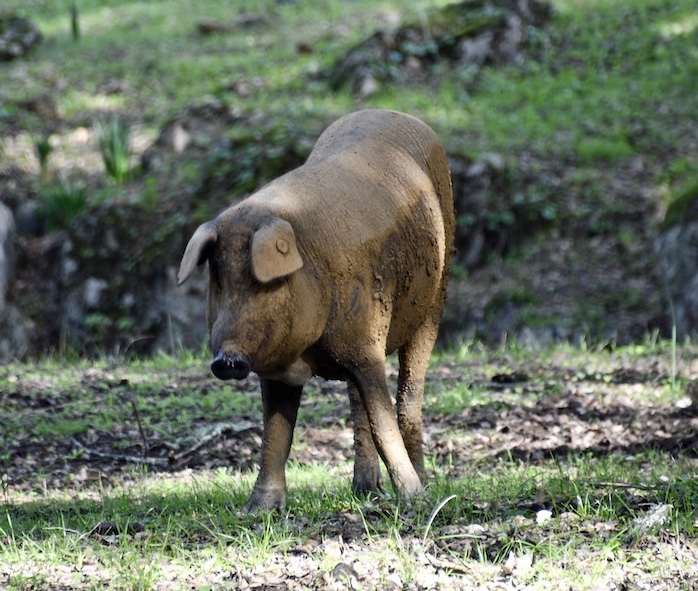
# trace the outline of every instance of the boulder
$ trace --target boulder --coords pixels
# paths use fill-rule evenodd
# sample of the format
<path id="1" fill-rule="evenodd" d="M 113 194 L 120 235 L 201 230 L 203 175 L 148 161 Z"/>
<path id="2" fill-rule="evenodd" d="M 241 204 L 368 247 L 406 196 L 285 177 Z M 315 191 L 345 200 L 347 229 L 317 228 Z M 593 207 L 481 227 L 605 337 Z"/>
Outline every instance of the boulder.
<path id="1" fill-rule="evenodd" d="M 15 226 L 13 215 L 9 208 L 0 202 L 0 314 L 1 316 L 5 308 L 7 291 L 11 281 L 14 262 Z"/>
<path id="2" fill-rule="evenodd" d="M 668 208 L 658 237 L 655 244 L 659 269 L 667 302 L 667 314 L 669 321 L 674 324 L 679 339 L 695 336 L 698 332 L 698 177 L 678 191 Z"/>
<path id="3" fill-rule="evenodd" d="M 472 68 L 476 70 L 484 66 L 520 62 L 523 58 L 522 52 L 533 29 L 542 27 L 553 15 L 552 6 L 544 0 L 464 0 L 430 12 L 421 21 L 404 23 L 396 30 L 379 30 L 349 50 L 347 54 L 333 65 L 327 75 L 331 87 L 336 90 L 349 85 L 355 94 L 363 98 L 377 91 L 384 84 L 396 79 L 407 78 L 411 80 L 426 78 L 434 65 L 439 62 L 451 63 L 457 68 Z"/>
<path id="4" fill-rule="evenodd" d="M 14 275 L 16 227 L 11 210 L 7 206 L 0 202 L 0 363 L 5 363 L 12 359 L 21 359 L 30 347 L 30 338 L 33 328 L 33 324 L 13 301 L 11 287 Z"/>
<path id="5" fill-rule="evenodd" d="M 37 26 L 30 20 L 19 16 L 12 10 L 0 11 L 0 60 L 5 61 L 9 61 L 23 56 L 36 46 L 42 40 L 42 36 Z"/>
<path id="6" fill-rule="evenodd" d="M 456 212 L 458 213 L 455 245 L 457 252 L 456 260 L 467 268 L 472 268 L 482 263 L 492 237 L 488 231 L 488 218 L 497 205 L 493 204 L 493 192 L 507 191 L 508 180 L 506 175 L 504 159 L 497 154 L 484 154 L 475 160 L 460 156 L 449 156 L 449 166 L 451 171 Z"/>

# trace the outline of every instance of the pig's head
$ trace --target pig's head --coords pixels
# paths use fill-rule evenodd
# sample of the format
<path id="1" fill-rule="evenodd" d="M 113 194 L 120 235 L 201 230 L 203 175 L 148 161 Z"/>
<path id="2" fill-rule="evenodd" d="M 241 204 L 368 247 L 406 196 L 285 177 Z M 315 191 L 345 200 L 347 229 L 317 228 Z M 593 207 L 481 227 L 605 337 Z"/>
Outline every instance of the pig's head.
<path id="1" fill-rule="evenodd" d="M 299 251 L 294 231 L 290 223 L 277 217 L 264 216 L 262 220 L 254 220 L 255 216 L 237 215 L 234 207 L 232 216 L 224 214 L 200 226 L 189 241 L 182 259 L 178 275 L 180 286 L 196 267 L 208 261 L 209 279 L 207 314 L 211 348 L 214 356 L 211 368 L 215 376 L 221 379 L 243 379 L 253 370 L 263 377 L 271 377 L 292 383 L 306 381 L 312 372 L 300 355 L 317 337 L 317 314 L 311 310 L 313 297 L 306 278 L 297 276 L 304 263 Z"/>

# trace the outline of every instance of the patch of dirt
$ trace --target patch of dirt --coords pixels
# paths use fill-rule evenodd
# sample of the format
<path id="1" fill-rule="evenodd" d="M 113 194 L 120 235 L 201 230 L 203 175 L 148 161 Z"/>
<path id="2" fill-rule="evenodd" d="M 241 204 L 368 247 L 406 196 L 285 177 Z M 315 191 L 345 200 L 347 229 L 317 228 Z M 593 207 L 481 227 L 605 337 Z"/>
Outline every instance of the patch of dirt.
<path id="1" fill-rule="evenodd" d="M 609 366 L 600 369 L 543 364 L 518 368 L 507 358 L 488 363 L 492 375 L 484 375 L 480 366 L 450 362 L 434 368 L 428 377 L 424 424 L 427 452 L 456 476 L 470 463 L 511 456 L 528 463 L 574 454 L 629 455 L 651 448 L 694 458 L 698 449 L 698 412 L 688 396 L 675 403 L 666 402 L 665 392 L 671 371 L 666 360 L 652 358 L 640 367 L 610 358 Z M 18 489 L 36 486 L 38 473 L 50 486 L 63 487 L 79 477 L 102 476 L 118 478 L 126 467 L 143 462 L 152 471 L 176 472 L 185 469 L 208 469 L 224 467 L 242 471 L 255 469 L 261 445 L 261 417 L 256 413 L 239 415 L 234 421 L 223 422 L 191 405 L 220 385 L 202 371 L 201 376 L 178 376 L 175 386 L 164 386 L 159 396 L 181 395 L 182 387 L 190 394 L 163 430 L 164 425 L 141 425 L 134 395 L 123 392 L 128 382 L 110 381 L 98 370 L 91 370 L 81 380 L 98 394 L 85 408 L 76 407 L 76 417 L 83 413 L 88 423 L 72 435 L 26 433 L 8 441 L 3 463 L 8 485 Z M 301 464 L 326 463 L 352 459 L 352 432 L 344 383 L 313 380 L 308 387 L 301 407 L 291 459 Z M 15 378 L 14 387 L 0 397 L 2 413 L 21 422 L 22 417 L 51 416 L 69 405 L 80 405 L 71 392 L 34 381 Z M 468 384 L 487 402 L 463 405 L 463 411 L 430 412 L 430 406 L 439 408 L 439 393 L 453 389 L 460 384 Z M 133 403 L 133 414 L 105 429 L 88 422 L 97 407 L 116 397 L 128 409 Z M 243 390 L 253 397 L 259 397 L 255 378 L 248 378 Z M 698 375 L 698 367 L 691 363 L 682 376 L 690 384 Z M 388 378 L 395 390 L 397 369 L 389 369 Z M 185 424 L 178 424 L 176 418 L 183 413 L 194 418 Z"/>
<path id="2" fill-rule="evenodd" d="M 503 355 L 481 356 L 435 364 L 428 376 L 425 419 L 426 452 L 436 465 L 437 478 L 463 478 L 484 463 L 515 460 L 530 465 L 582 455 L 629 457 L 656 449 L 670 457 L 697 464 L 698 418 L 692 397 L 698 366 L 691 351 L 683 351 L 678 378 L 687 383 L 687 397 L 679 401 L 665 394 L 671 371 L 669 356 L 632 356 L 600 353 L 587 358 L 559 353 L 546 360 L 519 360 Z M 510 506 L 479 507 L 477 499 L 469 499 L 479 520 L 464 524 L 437 518 L 428 537 L 410 520 L 409 511 L 399 525 L 399 536 L 377 534 L 367 540 L 366 527 L 382 531 L 387 516 L 394 516 L 394 500 L 377 499 L 361 513 L 338 509 L 310 537 L 274 554 L 265 564 L 249 567 L 239 560 L 245 549 L 229 548 L 230 566 L 199 573 L 178 563 L 163 564 L 156 589 L 195 589 L 208 584 L 217 588 L 278 589 L 453 589 L 536 589 L 534 554 L 511 546 L 515 538 L 522 548 L 534 548 L 551 537 L 584 536 L 595 542 L 581 551 L 573 566 L 583 572 L 585 561 L 594 566 L 601 560 L 598 539 L 615 535 L 618 524 L 596 516 L 583 520 L 568 509 L 575 499 L 552 499 L 523 497 Z M 176 395 L 178 403 L 158 424 L 135 407 L 129 419 L 114 413 L 110 429 L 90 424 L 89 417 L 133 400 L 128 390 L 137 386 L 117 377 L 118 371 L 93 369 L 75 371 L 70 379 L 59 380 L 33 373 L 28 376 L 0 374 L 7 386 L 0 398 L 0 410 L 7 420 L 46 418 L 47 423 L 68 405 L 78 405 L 72 414 L 87 417 L 85 426 L 68 435 L 46 428 L 7 438 L 0 471 L 9 506 L 48 488 L 86 492 L 131 485 L 136 477 L 133 465 L 145 464 L 149 473 L 194 483 L 197 474 L 221 467 L 256 472 L 261 442 L 259 412 L 243 412 L 233 421 L 219 422 L 214 412 L 201 412 L 209 394 L 223 386 L 200 369 L 170 370 L 165 383 L 139 395 L 165 400 Z M 609 572 L 599 575 L 606 588 L 632 588 L 675 589 L 679 580 L 685 589 L 698 582 L 698 571 L 681 567 L 698 559 L 692 539 L 667 530 L 650 540 L 642 536 L 628 542 L 628 550 L 609 550 Z M 312 381 L 303 402 L 291 459 L 301 465 L 334 465 L 352 458 L 352 433 L 343 383 Z M 88 587 L 109 573 L 81 569 L 82 584 L 57 567 L 41 586 L 41 564 L 24 566 L 23 577 L 35 571 L 35 589 Z M 599 482 L 602 491 L 620 489 L 626 509 L 640 515 L 658 502 L 661 492 L 610 482 Z M 124 531 L 105 521 L 88 534 L 104 544 L 117 544 L 124 535 L 135 540 L 146 534 L 136 524 Z M 442 397 L 466 383 L 473 400 L 444 409 Z M 632 560 L 633 551 L 655 554 L 663 566 L 650 568 Z M 293 500 L 285 524 L 306 532 L 307 517 L 293 511 Z M 551 507 L 556 517 L 548 526 L 537 522 L 539 511 Z M 239 384 L 246 395 L 259 396 L 255 379 Z M 393 389 L 396 385 L 397 369 L 390 365 L 387 375 Z M 348 468 L 337 473 L 350 481 Z M 289 497 L 296 485 L 289 481 Z"/>

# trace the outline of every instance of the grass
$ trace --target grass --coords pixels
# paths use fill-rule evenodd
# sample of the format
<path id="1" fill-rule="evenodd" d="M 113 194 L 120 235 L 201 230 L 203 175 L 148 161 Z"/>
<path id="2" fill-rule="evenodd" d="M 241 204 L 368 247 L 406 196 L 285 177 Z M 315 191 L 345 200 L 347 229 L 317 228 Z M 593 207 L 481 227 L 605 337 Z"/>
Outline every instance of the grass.
<path id="1" fill-rule="evenodd" d="M 0 407 L 3 486 L 0 514 L 0 583 L 9 590 L 67 588 L 164 589 L 187 589 L 269 581 L 318 588 L 336 578 L 355 576 L 367 589 L 398 582 L 424 588 L 436 585 L 493 588 L 503 576 L 524 588 L 544 588 L 565 583 L 572 589 L 594 589 L 606 584 L 650 583 L 657 588 L 691 588 L 698 576 L 690 562 L 696 560 L 696 463 L 692 453 L 668 450 L 657 444 L 635 445 L 645 420 L 651 432 L 657 417 L 670 416 L 679 392 L 668 398 L 664 386 L 670 380 L 672 344 L 648 337 L 647 344 L 613 350 L 584 351 L 567 345 L 536 351 L 515 346 L 497 351 L 470 344 L 434 358 L 427 386 L 425 415 L 431 476 L 425 501 L 408 507 L 390 499 L 357 499 L 351 492 L 351 428 L 343 421 L 349 407 L 342 390 L 320 381 L 308 388 L 287 473 L 289 495 L 285 512 L 250 516 L 238 514 L 255 480 L 261 406 L 253 384 L 231 387 L 206 376 L 206 360 L 192 354 L 130 362 L 107 360 L 95 363 L 47 361 L 34 365 L 10 365 L 0 369 Z M 163 441 L 174 454 L 202 438 L 211 424 L 247 421 L 252 425 L 210 440 L 180 468 L 139 463 L 140 447 L 148 441 L 150 458 L 164 457 Z M 625 423 L 627 434 L 602 453 L 603 437 L 575 444 L 574 407 L 583 398 L 584 433 L 614 432 Z M 678 382 L 692 379 L 693 346 L 677 346 Z M 570 435 L 568 451 L 536 451 L 536 443 Z M 666 517 L 645 531 L 637 524 L 655 511 L 666 511 Z M 500 385 L 492 377 L 523 374 L 526 381 Z M 543 424 L 518 441 L 516 433 L 532 422 Z M 84 442 L 85 449 L 69 445 L 71 436 Z M 89 454 L 84 449 L 101 450 L 106 458 Z"/>
<path id="2" fill-rule="evenodd" d="M 219 96 L 244 108 L 253 103 L 258 110 L 282 113 L 324 112 L 332 117 L 352 107 L 353 99 L 345 93 L 330 93 L 309 74 L 326 66 L 382 22 L 381 17 L 399 10 L 393 2 L 354 2 L 349 5 L 326 0 L 318 4 L 273 6 L 268 2 L 245 3 L 244 11 L 270 14 L 270 25 L 246 34 L 206 37 L 197 35 L 193 24 L 204 17 L 230 23 L 242 8 L 209 1 L 187 6 L 187 19 L 175 17 L 185 6 L 180 0 L 163 3 L 112 3 L 101 0 L 84 0 L 79 3 L 83 36 L 78 44 L 70 36 L 69 8 L 42 2 L 27 2 L 23 12 L 37 19 L 49 42 L 38 49 L 26 67 L 33 76 L 3 91 L 2 98 L 9 101 L 41 90 L 41 76 L 50 73 L 62 81 L 61 106 L 66 117 L 97 110 L 124 110 L 156 126 L 177 109 L 206 95 Z M 544 31 L 552 39 L 539 41 L 541 55 L 522 66 L 483 71 L 476 93 L 467 91 L 453 71 L 436 80 L 436 88 L 388 88 L 367 102 L 371 106 L 386 106 L 420 114 L 453 143 L 460 137 L 484 151 L 520 152 L 523 146 L 574 154 L 579 141 L 592 144 L 582 151 L 624 158 L 631 154 L 627 140 L 639 115 L 661 101 L 689 113 L 695 106 L 694 92 L 684 83 L 692 77 L 695 50 L 690 37 L 696 26 L 691 1 L 642 0 L 630 7 L 610 1 L 580 4 L 571 0 L 557 0 L 555 26 Z M 647 124 L 646 140 L 669 142 L 663 120 L 676 113 L 658 113 Z M 262 86 L 251 86 L 252 95 L 243 99 L 226 88 L 234 80 L 262 77 Z M 406 17 L 448 3 L 443 0 L 417 2 L 412 9 L 399 11 Z M 122 91 L 108 95 L 99 89 L 118 79 L 123 83 Z M 298 54 L 295 47 L 302 41 L 314 51 Z M 60 65 L 52 58 L 58 52 L 62 57 Z M 173 53 L 173 46 L 187 49 Z"/>
<path id="3" fill-rule="evenodd" d="M 130 124 L 116 116 L 112 116 L 108 121 L 98 119 L 95 125 L 98 139 L 99 148 L 107 175 L 118 184 L 124 184 L 128 179 L 130 169 L 131 131 Z"/>
<path id="4" fill-rule="evenodd" d="M 46 225 L 50 231 L 60 230 L 66 228 L 77 215 L 84 211 L 86 203 L 86 190 L 82 187 L 76 184 L 72 184 L 67 181 L 63 181 L 48 187 L 44 190 L 44 194 L 42 198 L 41 211 L 46 221 Z"/>

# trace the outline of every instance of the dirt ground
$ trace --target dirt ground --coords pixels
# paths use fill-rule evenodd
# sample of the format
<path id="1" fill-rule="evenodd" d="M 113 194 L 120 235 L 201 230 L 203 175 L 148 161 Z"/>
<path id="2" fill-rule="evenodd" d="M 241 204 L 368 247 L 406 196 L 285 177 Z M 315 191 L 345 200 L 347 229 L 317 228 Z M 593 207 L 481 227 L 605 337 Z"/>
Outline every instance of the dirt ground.
<path id="1" fill-rule="evenodd" d="M 561 352 L 559 362 L 522 363 L 503 356 L 481 365 L 479 361 L 448 361 L 435 366 L 428 377 L 425 413 L 424 439 L 428 453 L 441 466 L 447 457 L 456 475 L 461 465 L 500 457 L 515 458 L 528 463 L 576 454 L 633 454 L 651 448 L 693 457 L 698 451 L 698 414 L 692 398 L 694 372 L 698 372 L 698 360 L 687 358 L 680 362 L 684 369 L 678 377 L 685 391 L 666 395 L 671 370 L 667 356 L 628 360 L 610 355 L 594 356 L 597 365 L 578 365 Z M 86 471 L 117 477 L 131 459 L 143 457 L 143 438 L 133 421 L 116 423 L 110 431 L 87 426 L 85 432 L 72 436 L 24 433 L 11 440 L 3 462 L 14 487 L 32 486 L 36 474 L 51 475 L 51 484 L 60 487 Z M 248 413 L 231 422 L 221 422 L 209 415 L 210 433 L 194 448 L 178 450 L 176 441 L 166 440 L 155 431 L 147 436 L 149 466 L 156 471 L 226 467 L 236 470 L 254 469 L 261 442 L 261 423 L 258 413 Z M 291 458 L 300 463 L 329 462 L 352 457 L 352 435 L 344 383 L 312 381 L 303 402 Z M 100 395 L 111 390 L 121 392 L 129 379 L 115 378 L 112 371 L 76 369 L 77 389 L 57 390 L 38 376 L 10 376 L 11 384 L 0 396 L 0 408 L 16 417 L 50 416 L 74 401 L 81 388 Z M 161 395 L 181 388 L 196 395 L 182 400 L 183 407 L 196 405 L 197 398 L 222 384 L 208 375 L 204 365 L 196 376 L 191 370 L 172 377 L 171 384 L 163 386 Z M 474 402 L 464 401 L 460 410 L 456 401 L 444 413 L 440 394 L 463 384 L 478 395 Z M 259 399 L 257 382 L 252 378 L 235 388 Z M 192 425 L 170 425 L 172 433 L 191 431 Z M 391 367 L 388 378 L 394 385 L 398 371 Z"/>
<path id="2" fill-rule="evenodd" d="M 697 466 L 698 414 L 695 409 L 693 379 L 698 371 L 692 352 L 685 352 L 678 360 L 681 389 L 670 393 L 672 369 L 669 354 L 637 356 L 599 352 L 585 360 L 583 354 L 562 351 L 542 360 L 504 356 L 436 362 L 428 378 L 424 432 L 427 452 L 439 478 L 458 479 L 472 474 L 473 466 L 515 461 L 527 466 L 582 456 L 635 458 L 655 449 L 662 458 L 680 459 L 684 466 Z M 42 430 L 43 435 L 27 432 L 6 439 L 2 466 L 4 490 L 11 503 L 48 488 L 69 489 L 126 485 L 134 478 L 133 464 L 145 460 L 152 474 L 187 479 L 198 472 L 219 468 L 256 471 L 262 431 L 256 410 L 241 413 L 234 421 L 218 422 L 210 415 L 208 425 L 199 417 L 175 425 L 167 434 L 153 425 L 139 427 L 139 420 L 115 421 L 110 430 L 87 424 L 83 431 L 69 435 Z M 214 577 L 214 588 L 283 589 L 370 589 L 372 580 L 393 589 L 546 589 L 525 582 L 522 573 L 531 571 L 528 555 L 502 557 L 502 536 L 492 524 L 471 523 L 472 535 L 463 536 L 463 525 L 439 524 L 429 549 L 420 547 L 421 534 L 406 527 L 401 541 L 416 561 L 417 572 L 406 581 L 404 572 L 396 570 L 386 575 L 386 565 L 372 562 L 372 554 L 396 552 L 390 541 L 379 537 L 366 546 L 365 524 L 359 516 L 342 510 L 297 550 L 281 553 L 262 568 L 236 567 Z M 43 415 L 46 421 L 89 392 L 100 400 L 114 390 L 127 403 L 122 390 L 136 378 L 120 378 L 115 370 L 76 369 L 61 391 L 35 373 L 20 375 L 16 368 L 0 370 L 0 378 L 8 385 L 0 396 L 0 410 L 14 420 Z M 343 383 L 318 381 L 311 384 L 301 410 L 291 459 L 301 465 L 332 465 L 352 459 L 352 435 Z M 651 541 L 653 554 L 673 556 L 659 569 L 648 571 L 636 563 L 612 563 L 598 587 L 564 587 L 572 589 L 687 589 L 698 582 L 698 569 L 688 573 L 682 565 L 698 556 L 692 541 L 685 534 L 660 535 Z M 156 387 L 150 395 L 165 397 L 185 391 L 193 394 L 174 413 L 185 417 L 202 397 L 221 386 L 202 368 L 171 372 L 163 386 Z M 526 531 L 546 504 L 524 497 L 501 512 L 520 514 L 511 520 L 511 531 Z M 466 563 L 454 561 L 451 556 L 471 554 L 475 537 L 489 553 L 476 572 Z M 603 522 L 582 525 L 564 521 L 572 515 L 559 515 L 558 533 L 588 527 L 588 535 L 598 535 Z M 173 568 L 158 589 L 176 588 L 188 575 Z M 642 510 L 647 495 L 628 492 L 629 509 Z M 464 384 L 468 399 L 449 402 L 445 399 Z M 337 563 L 329 573 L 318 566 L 317 554 Z M 259 397 L 252 378 L 240 386 L 250 397 Z M 193 444 L 177 438 L 198 429 L 201 434 Z M 599 556 L 579 554 L 580 563 L 597 561 Z M 391 506 L 376 504 L 376 520 Z M 191 578 L 191 588 L 213 581 Z M 398 371 L 389 368 L 389 380 L 394 384 Z M 536 544 L 535 525 L 527 541 Z M 599 482 L 600 488 L 624 484 Z"/>

